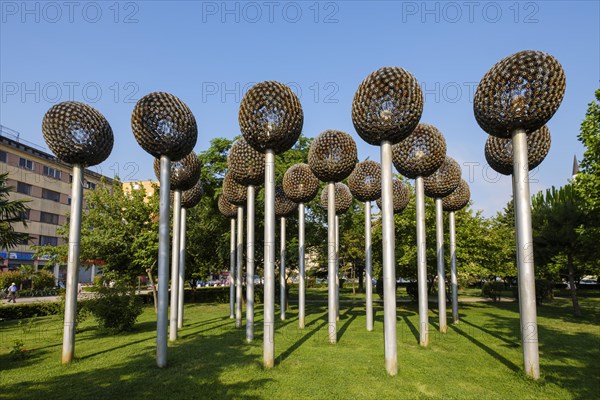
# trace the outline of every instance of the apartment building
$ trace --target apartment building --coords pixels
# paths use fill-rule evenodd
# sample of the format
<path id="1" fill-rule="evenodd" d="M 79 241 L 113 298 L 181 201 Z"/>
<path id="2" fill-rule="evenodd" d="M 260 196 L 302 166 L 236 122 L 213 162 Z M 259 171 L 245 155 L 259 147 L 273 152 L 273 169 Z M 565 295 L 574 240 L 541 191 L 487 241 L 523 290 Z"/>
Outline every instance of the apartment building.
<path id="1" fill-rule="evenodd" d="M 29 210 L 24 216 L 28 226 L 19 223 L 14 225 L 15 231 L 28 233 L 32 239 L 10 249 L 0 249 L 0 270 L 13 270 L 24 264 L 32 264 L 38 267 L 44 266 L 48 261 L 45 257 L 37 258 L 31 248 L 32 245 L 49 245 L 54 246 L 63 244 L 63 239 L 58 236 L 57 228 L 66 222 L 71 202 L 71 187 L 72 175 L 70 166 L 62 162 L 39 146 L 21 139 L 18 133 L 0 125 L 0 173 L 8 173 L 8 185 L 14 187 L 15 191 L 11 193 L 11 199 L 27 199 Z M 87 169 L 84 172 L 84 190 L 94 190 L 103 177 L 108 184 L 113 184 L 113 180 Z M 80 271 L 81 281 L 86 282 L 93 278 L 95 267 L 91 268 L 88 266 Z M 64 267 L 56 266 L 53 271 L 58 280 L 64 280 Z M 98 260 L 95 264 L 102 264 Z"/>

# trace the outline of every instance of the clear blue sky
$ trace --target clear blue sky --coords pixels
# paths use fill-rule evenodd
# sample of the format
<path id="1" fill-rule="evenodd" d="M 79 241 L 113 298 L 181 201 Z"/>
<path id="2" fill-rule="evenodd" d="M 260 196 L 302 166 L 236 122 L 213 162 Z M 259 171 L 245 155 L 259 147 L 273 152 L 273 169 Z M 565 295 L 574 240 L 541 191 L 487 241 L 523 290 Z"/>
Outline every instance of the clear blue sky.
<path id="1" fill-rule="evenodd" d="M 485 169 L 483 147 L 487 136 L 475 123 L 471 99 L 478 81 L 495 62 L 519 50 L 532 49 L 550 52 L 563 64 L 568 81 L 563 104 L 549 124 L 552 135 L 552 148 L 545 162 L 535 172 L 532 192 L 568 182 L 574 154 L 580 159 L 584 149 L 576 138 L 580 124 L 600 79 L 600 9 L 597 1 L 461 2 L 382 1 L 278 2 L 120 1 L 26 2 L 0 1 L 0 81 L 2 85 L 0 104 L 0 123 L 21 133 L 24 139 L 44 145 L 40 127 L 44 113 L 55 103 L 71 99 L 90 103 L 107 117 L 115 134 L 115 147 L 110 158 L 96 169 L 109 177 L 118 172 L 122 179 L 153 179 L 152 158 L 137 145 L 130 128 L 130 116 L 136 100 L 151 91 L 168 91 L 182 98 L 194 112 L 200 129 L 196 152 L 206 149 L 212 137 L 233 137 L 239 133 L 237 117 L 241 96 L 254 81 L 277 80 L 289 84 L 300 95 L 305 117 L 303 134 L 312 138 L 327 128 L 348 131 L 357 140 L 360 159 L 379 159 L 378 148 L 362 143 L 351 123 L 351 102 L 358 85 L 369 73 L 383 66 L 401 66 L 415 75 L 425 90 L 425 105 L 422 121 L 436 125 L 446 137 L 448 153 L 463 165 L 463 174 L 471 183 L 474 207 L 491 216 L 510 200 L 510 179 Z"/>

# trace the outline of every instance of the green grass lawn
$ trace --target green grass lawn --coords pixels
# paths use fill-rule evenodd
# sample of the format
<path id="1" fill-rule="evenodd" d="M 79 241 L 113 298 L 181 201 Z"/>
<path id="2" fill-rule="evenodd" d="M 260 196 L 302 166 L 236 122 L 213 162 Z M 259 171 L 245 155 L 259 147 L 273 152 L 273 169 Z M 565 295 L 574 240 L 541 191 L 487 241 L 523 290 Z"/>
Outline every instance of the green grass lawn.
<path id="1" fill-rule="evenodd" d="M 403 303 L 398 309 L 398 350 L 399 372 L 395 378 L 386 375 L 383 356 L 382 309 L 377 307 L 375 331 L 366 333 L 364 311 L 360 303 L 342 302 L 341 319 L 338 325 L 338 345 L 330 345 L 327 340 L 326 304 L 309 303 L 307 325 L 302 331 L 297 328 L 297 308 L 293 303 L 286 322 L 278 322 L 275 340 L 276 367 L 270 370 L 262 369 L 262 321 L 260 307 L 257 316 L 257 341 L 246 344 L 244 330 L 235 328 L 229 317 L 229 304 L 197 304 L 186 306 L 186 326 L 180 332 L 180 339 L 169 348 L 167 369 L 158 369 L 155 365 L 155 316 L 152 308 L 146 308 L 132 332 L 111 336 L 100 333 L 91 319 L 81 324 L 76 343 L 76 361 L 67 367 L 60 364 L 62 321 L 57 317 L 46 317 L 29 320 L 0 322 L 0 399 L 147 399 L 404 399 L 427 398 L 466 399 L 595 399 L 600 395 L 600 298 L 586 298 L 582 300 L 585 317 L 581 319 L 571 317 L 569 302 L 561 299 L 538 309 L 542 379 L 534 383 L 522 374 L 517 303 L 481 303 L 461 304 L 461 324 L 450 327 L 446 335 L 436 334 L 437 314 L 430 312 L 431 346 L 422 349 L 417 342 L 418 317 L 415 305 Z M 29 358 L 12 362 L 9 352 L 15 339 L 22 339 L 29 352 Z M 308 298 L 319 299 L 323 294 L 318 290 Z"/>

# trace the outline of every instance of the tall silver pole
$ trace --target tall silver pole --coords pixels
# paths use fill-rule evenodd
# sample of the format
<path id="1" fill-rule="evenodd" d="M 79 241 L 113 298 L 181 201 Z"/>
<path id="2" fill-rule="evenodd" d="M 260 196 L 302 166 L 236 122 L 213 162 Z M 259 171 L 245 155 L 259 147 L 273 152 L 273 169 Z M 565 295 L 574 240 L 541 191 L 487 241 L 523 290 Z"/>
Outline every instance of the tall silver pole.
<path id="1" fill-rule="evenodd" d="M 179 265 L 179 282 L 178 289 L 179 287 L 178 304 L 178 314 L 177 312 L 178 324 L 177 323 L 178 329 L 183 328 L 185 284 L 185 261 L 186 239 L 186 226 L 187 212 L 186 208 L 181 208 L 180 222 Z"/>
<path id="2" fill-rule="evenodd" d="M 384 301 L 384 348 L 386 369 L 389 375 L 395 376 L 398 370 L 397 361 L 396 324 L 396 291 L 395 256 L 395 233 L 393 209 L 392 178 L 392 156 L 391 143 L 388 141 L 383 141 L 381 145 L 382 196 L 382 231 L 383 253 L 383 279 Z"/>
<path id="3" fill-rule="evenodd" d="M 515 254 L 517 261 L 519 258 L 518 234 L 517 229 L 517 214 L 515 210 L 516 210 L 515 199 L 515 193 L 517 192 L 516 185 L 516 179 L 514 174 L 511 175 L 512 180 L 513 200 L 513 212 L 514 222 L 513 220 L 514 226 L 514 237 L 516 248 L 516 254 Z M 522 302 L 518 300 L 519 308 L 519 314 L 521 317 L 522 313 Z"/>
<path id="4" fill-rule="evenodd" d="M 302 329 L 305 327 L 305 220 L 305 207 L 304 203 L 300 203 L 298 208 L 299 216 L 298 222 L 299 230 L 299 278 L 299 328 Z"/>
<path id="5" fill-rule="evenodd" d="M 423 178 L 418 176 L 415 183 L 416 199 L 417 247 L 418 291 L 420 346 L 428 346 L 428 342 L 429 338 L 428 333 L 429 328 L 428 323 L 428 304 L 427 281 L 426 246 L 425 217 L 424 190 Z"/>
<path id="6" fill-rule="evenodd" d="M 83 190 L 82 186 L 83 178 L 83 168 L 79 165 L 73 165 L 73 172 L 70 223 L 68 251 L 67 275 L 65 305 L 62 357 L 62 363 L 67 364 L 72 362 L 74 357 L 77 299 L 78 276 L 79 268 L 80 242 Z"/>
<path id="7" fill-rule="evenodd" d="M 516 221 L 517 241 L 519 300 L 521 307 L 521 332 L 525 373 L 534 379 L 539 379 L 540 375 L 539 364 L 538 338 L 536 304 L 535 299 L 535 281 L 533 255 L 533 247 L 528 168 L 528 154 L 526 132 L 519 128 L 512 133 L 513 155 L 513 170 L 515 189 L 514 197 Z"/>
<path id="8" fill-rule="evenodd" d="M 337 315 L 336 304 L 336 287 L 335 283 L 336 279 L 336 257 L 335 234 L 335 186 L 333 182 L 327 182 L 328 198 L 328 205 L 327 209 L 328 213 L 328 330 L 329 342 L 333 344 L 337 343 L 337 332 L 336 319 Z"/>
<path id="9" fill-rule="evenodd" d="M 249 343 L 254 340 L 254 277 L 255 273 L 254 258 L 254 246 L 255 236 L 254 232 L 255 206 L 255 187 L 251 184 L 247 189 L 247 241 L 246 264 L 246 284 L 247 288 L 246 297 L 246 339 Z"/>
<path id="10" fill-rule="evenodd" d="M 275 312 L 274 302 L 275 288 L 274 270 L 275 252 L 275 210 L 274 206 L 275 198 L 275 156 L 273 150 L 267 150 L 265 154 L 265 209 L 264 216 L 265 220 L 264 225 L 264 339 L 264 346 L 263 363 L 266 368 L 270 368 L 274 366 L 274 324 L 275 320 L 274 316 Z"/>
<path id="11" fill-rule="evenodd" d="M 242 275 L 243 253 L 243 234 L 244 230 L 243 228 L 244 216 L 243 207 L 237 207 L 237 240 L 236 263 L 236 273 L 235 277 L 236 295 L 235 315 L 236 319 L 235 325 L 237 329 L 242 327 Z"/>
<path id="12" fill-rule="evenodd" d="M 336 316 L 336 320 L 339 321 L 340 310 L 339 303 L 339 293 L 340 289 L 339 278 L 339 217 L 336 213 L 335 218 L 335 262 L 336 260 L 335 267 L 335 288 Z"/>
<path id="13" fill-rule="evenodd" d="M 365 259 L 365 278 L 366 300 L 366 325 L 367 331 L 373 331 L 373 314 L 372 291 L 373 287 L 372 280 L 372 260 L 371 237 L 371 202 L 367 201 L 365 204 Z"/>
<path id="14" fill-rule="evenodd" d="M 444 240 L 443 219 L 442 198 L 435 198 L 436 216 L 436 243 L 437 265 L 438 295 L 439 328 L 440 333 L 447 333 L 446 301 L 445 269 L 444 250 Z"/>
<path id="15" fill-rule="evenodd" d="M 173 219 L 172 249 L 171 282 L 171 294 L 170 323 L 169 340 L 173 341 L 177 340 L 178 314 L 179 280 L 179 262 L 180 240 L 181 203 L 181 190 L 174 190 Z"/>
<path id="16" fill-rule="evenodd" d="M 286 298 L 285 289 L 286 284 L 285 279 L 285 251 L 286 229 L 286 221 L 285 217 L 281 217 L 280 222 L 280 318 L 283 322 L 286 318 L 285 313 L 286 310 L 285 305 Z"/>
<path id="17" fill-rule="evenodd" d="M 157 365 L 161 368 L 167 366 L 168 316 L 169 286 L 169 254 L 170 250 L 169 237 L 169 229 L 170 183 L 170 158 L 164 155 L 160 159 L 160 184 L 159 215 L 159 243 L 158 266 L 158 284 L 157 331 Z"/>
<path id="18" fill-rule="evenodd" d="M 456 253 L 456 240 L 455 217 L 455 212 L 451 211 L 449 214 L 449 232 L 451 268 L 452 299 L 452 307 L 453 323 L 455 324 L 459 323 L 458 302 L 458 280 L 457 276 Z"/>
<path id="19" fill-rule="evenodd" d="M 236 222 L 235 218 L 231 218 L 230 221 L 230 271 L 228 280 L 230 287 L 230 319 L 235 319 L 235 284 L 234 277 L 235 273 L 236 255 L 236 238 L 235 234 L 236 230 Z"/>

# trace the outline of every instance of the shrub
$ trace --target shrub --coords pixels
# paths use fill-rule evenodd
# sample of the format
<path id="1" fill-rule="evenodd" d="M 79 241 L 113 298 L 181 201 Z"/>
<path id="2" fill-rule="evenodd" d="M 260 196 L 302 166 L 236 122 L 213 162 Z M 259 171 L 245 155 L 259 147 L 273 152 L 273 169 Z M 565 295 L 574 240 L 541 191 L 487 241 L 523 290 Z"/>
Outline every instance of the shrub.
<path id="1" fill-rule="evenodd" d="M 33 275 L 33 285 L 36 290 L 55 288 L 55 279 L 54 275 L 50 272 L 45 270 L 42 270 L 37 272 L 37 273 Z"/>
<path id="2" fill-rule="evenodd" d="M 113 287 L 103 287 L 99 288 L 96 298 L 88 301 L 87 308 L 97 321 L 100 328 L 112 333 L 130 330 L 143 310 L 143 303 L 140 297 L 135 295 L 133 290 L 120 285 L 116 285 Z"/>
<path id="3" fill-rule="evenodd" d="M 536 305 L 542 305 L 542 303 L 554 298 L 553 289 L 554 285 L 552 281 L 545 279 L 536 279 L 535 284 Z M 515 299 L 519 299 L 518 284 L 512 287 L 512 293 Z"/>
<path id="4" fill-rule="evenodd" d="M 497 281 L 490 281 L 484 283 L 482 287 L 482 291 L 481 292 L 482 296 L 490 298 L 495 302 L 500 301 L 501 297 L 501 293 L 504 289 L 504 283 Z"/>
<path id="5" fill-rule="evenodd" d="M 0 272 L 0 289 L 5 289 L 9 287 L 14 282 L 18 288 L 26 280 L 24 276 L 17 271 L 8 271 L 6 272 Z"/>
<path id="6" fill-rule="evenodd" d="M 42 316 L 59 314 L 61 311 L 61 305 L 57 302 L 46 302 L 42 303 L 26 303 L 0 307 L 0 319 L 16 319 L 29 318 L 37 316 Z"/>

